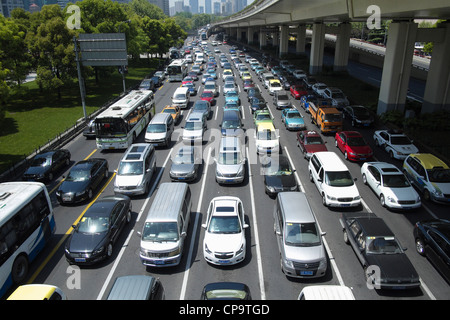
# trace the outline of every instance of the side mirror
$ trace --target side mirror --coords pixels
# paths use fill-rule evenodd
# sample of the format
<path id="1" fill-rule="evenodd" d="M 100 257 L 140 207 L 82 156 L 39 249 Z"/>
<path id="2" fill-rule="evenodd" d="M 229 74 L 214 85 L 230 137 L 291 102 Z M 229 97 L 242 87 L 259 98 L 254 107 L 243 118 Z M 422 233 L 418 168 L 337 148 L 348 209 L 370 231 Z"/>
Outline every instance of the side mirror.
<path id="1" fill-rule="evenodd" d="M 204 224 L 202 224 L 202 228 L 206 229 L 207 225 L 206 223 Z"/>

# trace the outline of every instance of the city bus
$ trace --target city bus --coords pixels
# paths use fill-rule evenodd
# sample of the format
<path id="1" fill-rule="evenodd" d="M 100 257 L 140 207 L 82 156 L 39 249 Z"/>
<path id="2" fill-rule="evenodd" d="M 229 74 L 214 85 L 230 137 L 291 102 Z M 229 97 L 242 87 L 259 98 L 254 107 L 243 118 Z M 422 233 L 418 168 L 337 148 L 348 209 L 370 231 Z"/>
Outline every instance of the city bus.
<path id="1" fill-rule="evenodd" d="M 96 117 L 94 122 L 96 135 L 96 143 L 98 149 L 127 149 L 136 139 L 142 131 L 144 131 L 151 118 L 151 113 L 155 111 L 155 103 L 153 90 L 132 90 L 126 95 L 111 105 L 104 111 Z"/>
<path id="2" fill-rule="evenodd" d="M 56 228 L 52 205 L 46 186 L 42 183 L 38 182 L 31 182 L 21 181 L 19 182 L 10 182 L 0 183 L 0 297 L 4 296 L 8 289 L 15 285 L 19 285 L 23 283 L 28 275 L 29 265 L 41 251 L 54 233 Z"/>
<path id="3" fill-rule="evenodd" d="M 186 61 L 183 59 L 177 59 L 173 61 L 172 61 L 168 67 L 167 66 L 167 70 L 169 81 L 181 81 L 186 77 L 188 69 L 187 66 Z"/>

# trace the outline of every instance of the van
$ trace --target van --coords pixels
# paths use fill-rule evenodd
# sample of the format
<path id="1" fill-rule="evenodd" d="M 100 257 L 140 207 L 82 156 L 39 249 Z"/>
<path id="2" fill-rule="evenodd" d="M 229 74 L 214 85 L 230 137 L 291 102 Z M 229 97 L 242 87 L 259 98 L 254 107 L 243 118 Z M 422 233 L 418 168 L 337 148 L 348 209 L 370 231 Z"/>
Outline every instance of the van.
<path id="1" fill-rule="evenodd" d="M 355 298 L 352 291 L 349 287 L 345 286 L 335 285 L 314 285 L 312 286 L 308 286 L 303 289 L 298 296 L 298 300 L 355 300 Z"/>
<path id="2" fill-rule="evenodd" d="M 203 142 L 203 135 L 207 128 L 207 121 L 204 113 L 194 112 L 189 115 L 183 128 L 182 138 L 183 142 L 192 143 L 196 142 L 201 143 Z"/>
<path id="3" fill-rule="evenodd" d="M 243 182 L 245 175 L 245 166 L 246 160 L 243 145 L 240 137 L 222 137 L 219 146 L 219 152 L 217 158 L 215 158 L 216 166 L 216 182 L 220 184 L 235 184 Z"/>
<path id="4" fill-rule="evenodd" d="M 158 267 L 175 266 L 179 264 L 181 260 L 185 241 L 187 236 L 191 210 L 191 192 L 188 184 L 183 182 L 171 183 L 170 182 L 161 184 L 149 210 L 143 228 L 142 233 L 138 233 L 141 237 L 140 246 L 140 258 L 142 263 L 146 266 Z"/>
<path id="5" fill-rule="evenodd" d="M 165 296 L 164 289 L 159 279 L 152 276 L 144 275 L 130 275 L 126 276 L 122 276 L 116 278 L 112 287 L 108 295 L 107 300 L 164 300 Z"/>
<path id="6" fill-rule="evenodd" d="M 327 268 L 327 260 L 326 253 L 322 238 L 326 234 L 321 232 L 315 218 L 315 217 L 304 192 L 279 192 L 277 196 L 273 214 L 274 218 L 274 228 L 280 253 L 281 267 L 284 274 L 289 277 L 302 278 L 315 278 L 325 276 Z"/>
<path id="7" fill-rule="evenodd" d="M 151 180 L 156 168 L 156 154 L 153 145 L 146 143 L 136 143 L 138 144 L 133 144 L 129 147 L 120 161 L 116 173 L 114 185 L 114 192 L 130 196 L 133 195 L 147 194 L 149 190 Z"/>
<path id="8" fill-rule="evenodd" d="M 163 145 L 164 146 L 169 146 L 172 134 L 174 130 L 174 121 L 172 115 L 167 113 L 157 113 L 152 119 L 147 127 L 145 135 L 145 142 L 150 143 L 157 146 Z"/>
<path id="9" fill-rule="evenodd" d="M 335 152 L 323 151 L 325 152 L 317 152 L 313 154 L 309 161 L 308 168 L 310 181 L 315 183 L 318 190 L 322 197 L 322 204 L 325 206 L 340 207 L 356 207 L 361 205 L 361 198 L 358 190 L 351 175 L 347 167 Z"/>
<path id="10" fill-rule="evenodd" d="M 172 104 L 178 106 L 183 109 L 186 109 L 188 106 L 190 98 L 189 88 L 185 87 L 178 87 L 175 91 L 172 97 Z"/>

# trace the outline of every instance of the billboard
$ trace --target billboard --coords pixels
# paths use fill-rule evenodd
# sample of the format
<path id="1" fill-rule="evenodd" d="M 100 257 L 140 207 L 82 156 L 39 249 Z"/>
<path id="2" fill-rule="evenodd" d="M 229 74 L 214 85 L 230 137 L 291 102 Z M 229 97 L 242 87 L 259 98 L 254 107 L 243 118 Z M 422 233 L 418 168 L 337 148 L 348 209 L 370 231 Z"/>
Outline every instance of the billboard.
<path id="1" fill-rule="evenodd" d="M 79 34 L 79 37 L 77 41 L 79 47 L 80 61 L 85 66 L 128 66 L 128 60 L 125 33 L 99 33 L 97 34 Z"/>

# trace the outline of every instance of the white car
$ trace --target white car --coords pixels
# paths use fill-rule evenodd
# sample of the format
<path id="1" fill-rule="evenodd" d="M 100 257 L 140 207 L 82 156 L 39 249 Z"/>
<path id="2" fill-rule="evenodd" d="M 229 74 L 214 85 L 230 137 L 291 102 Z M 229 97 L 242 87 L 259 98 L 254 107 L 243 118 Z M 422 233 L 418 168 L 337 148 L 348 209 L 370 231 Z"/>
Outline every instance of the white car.
<path id="1" fill-rule="evenodd" d="M 415 209 L 421 207 L 421 200 L 419 195 L 415 190 L 406 177 L 396 166 L 385 162 L 365 162 L 361 168 L 361 172 L 363 183 L 369 186 L 373 190 L 380 200 L 382 206 L 392 209 Z"/>
<path id="2" fill-rule="evenodd" d="M 324 91 L 328 86 L 324 83 L 317 83 L 312 86 L 312 90 L 320 97 L 323 97 Z"/>
<path id="3" fill-rule="evenodd" d="M 256 129 L 254 136 L 257 154 L 278 153 L 280 152 L 280 148 L 279 137 L 275 128 L 272 123 L 268 122 L 261 122 Z"/>
<path id="4" fill-rule="evenodd" d="M 234 82 L 227 82 L 226 84 L 225 82 L 223 89 L 224 95 L 225 95 L 230 91 L 237 91 L 237 88 Z"/>
<path id="5" fill-rule="evenodd" d="M 380 147 L 386 151 L 392 159 L 404 160 L 409 154 L 418 153 L 419 151 L 418 149 L 406 135 L 399 131 L 393 130 L 379 130 L 375 131 L 373 136 L 376 146 Z"/>
<path id="6" fill-rule="evenodd" d="M 349 101 L 345 95 L 341 90 L 337 88 L 330 87 L 325 89 L 323 93 L 323 97 L 331 100 L 332 104 L 332 106 L 342 109 L 347 106 L 349 105 Z"/>
<path id="7" fill-rule="evenodd" d="M 239 198 L 230 196 L 220 196 L 212 199 L 209 205 L 206 217 L 206 223 L 201 225 L 205 230 L 205 234 L 203 244 L 203 254 L 206 261 L 213 264 L 220 265 L 232 265 L 241 262 L 245 259 L 246 251 L 246 245 L 245 230 L 249 226 L 244 222 L 245 216 L 242 202 Z"/>
<path id="8" fill-rule="evenodd" d="M 293 76 L 297 79 L 306 79 L 307 77 L 307 75 L 303 70 L 297 69 L 295 71 L 294 69 Z"/>

